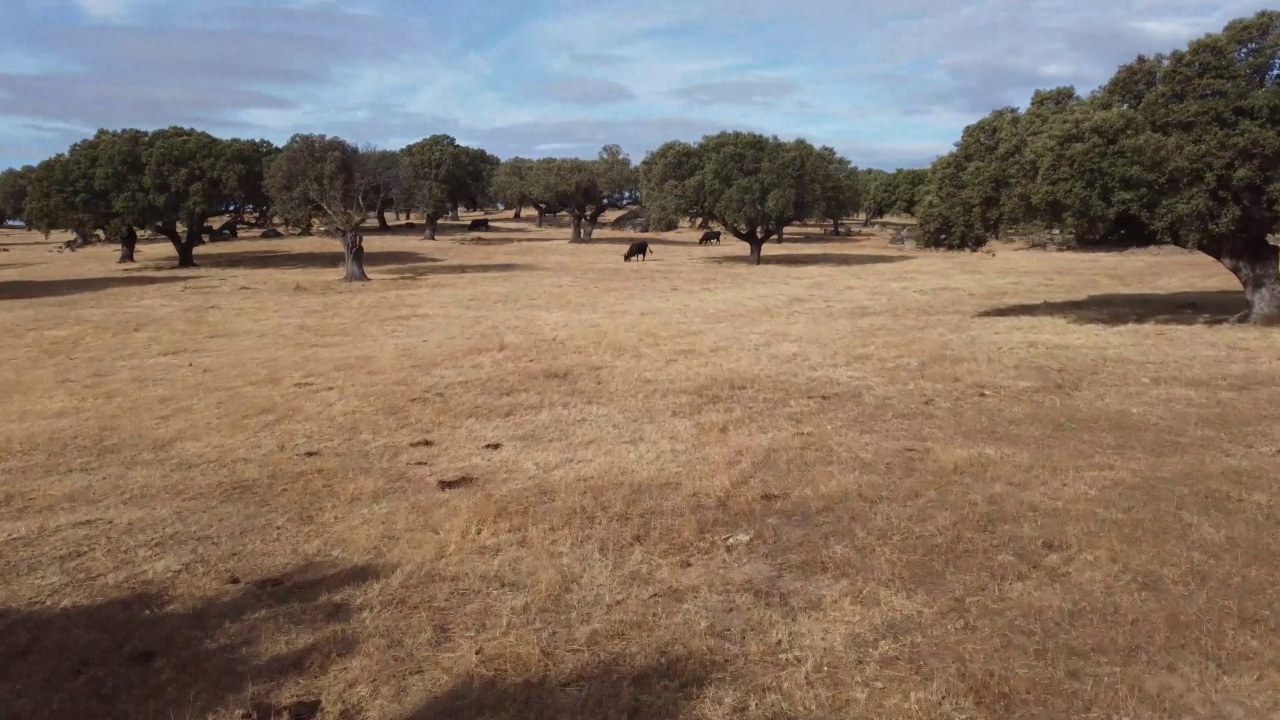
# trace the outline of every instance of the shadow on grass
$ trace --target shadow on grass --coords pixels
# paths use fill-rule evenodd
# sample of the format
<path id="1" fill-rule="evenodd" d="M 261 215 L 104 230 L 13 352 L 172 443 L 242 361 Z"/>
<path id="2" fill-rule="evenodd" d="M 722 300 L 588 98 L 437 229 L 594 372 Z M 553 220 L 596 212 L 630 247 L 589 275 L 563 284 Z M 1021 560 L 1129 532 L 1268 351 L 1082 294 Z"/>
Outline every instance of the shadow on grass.
<path id="1" fill-rule="evenodd" d="M 761 257 L 761 265 L 774 265 L 804 267 L 815 266 L 828 266 L 833 267 L 874 265 L 904 262 L 913 259 L 909 257 L 889 255 L 832 253 L 769 253 L 767 246 Z M 709 257 L 708 262 L 733 265 L 755 265 L 754 261 L 747 254 Z"/>
<path id="2" fill-rule="evenodd" d="M 251 689 L 273 689 L 296 675 L 313 672 L 354 649 L 355 641 L 343 628 L 353 615 L 350 605 L 334 596 L 381 578 L 387 569 L 369 564 L 338 568 L 307 565 L 285 574 L 233 586 L 223 594 L 192 605 L 173 603 L 160 592 L 141 592 L 89 605 L 61 607 L 0 608 L 0 690 L 6 717 L 70 720 L 93 717 L 203 717 L 235 708 Z M 319 638 L 283 651 L 278 648 L 301 630 Z"/>
<path id="3" fill-rule="evenodd" d="M 569 674 L 521 678 L 486 677 L 464 680 L 426 703 L 402 720 L 540 720 L 624 718 L 636 720 L 670 720 L 688 716 L 694 703 L 711 681 L 715 667 L 710 661 L 674 653 L 652 662 L 636 663 L 620 659 L 607 660 Z"/>
<path id="4" fill-rule="evenodd" d="M 344 267 L 345 259 L 339 247 L 333 251 L 307 252 L 292 252 L 284 250 L 261 250 L 198 254 L 195 260 L 199 266 L 210 268 L 277 269 L 339 269 Z M 368 268 L 391 266 L 418 265 L 443 262 L 439 259 L 411 251 L 381 251 L 367 248 L 363 263 Z"/>
<path id="5" fill-rule="evenodd" d="M 1214 291 L 1210 292 L 1182 292 L 1162 294 L 1148 293 L 1094 295 L 1078 300 L 1035 303 L 996 308 L 982 312 L 979 317 L 989 318 L 1046 317 L 1060 317 L 1079 324 L 1094 324 L 1115 326 L 1133 324 L 1196 325 L 1224 323 L 1232 316 L 1248 308 L 1242 291 Z"/>
<path id="6" fill-rule="evenodd" d="M 443 264 L 423 265 L 399 268 L 388 272 L 387 279 L 394 280 L 407 280 L 433 276 L 471 274 L 506 273 L 537 269 L 536 266 L 510 263 L 468 264 L 457 264 L 441 263 Z"/>
<path id="7" fill-rule="evenodd" d="M 596 235 L 591 242 L 582 244 L 583 246 L 600 245 L 627 247 L 634 243 L 641 242 L 647 242 L 650 247 L 698 247 L 696 239 L 689 239 L 681 240 L 666 238 L 645 233 L 639 233 L 629 236 L 604 236 Z M 568 237 L 563 239 L 568 244 Z"/>
<path id="8" fill-rule="evenodd" d="M 0 280 L 0 300 L 33 299 L 69 296 L 96 292 L 120 288 L 137 287 L 185 281 L 187 278 L 180 276 L 161 277 L 144 275 L 123 275 L 100 277 L 40 280 Z"/>

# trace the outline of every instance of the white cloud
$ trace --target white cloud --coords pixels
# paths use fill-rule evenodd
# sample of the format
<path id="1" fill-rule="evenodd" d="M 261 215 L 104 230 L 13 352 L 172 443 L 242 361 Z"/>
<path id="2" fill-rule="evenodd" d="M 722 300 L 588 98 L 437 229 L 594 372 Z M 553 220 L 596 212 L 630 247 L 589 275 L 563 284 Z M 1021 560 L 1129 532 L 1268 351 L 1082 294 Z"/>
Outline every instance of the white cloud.
<path id="1" fill-rule="evenodd" d="M 83 13 L 93 18 L 100 19 L 113 19 L 125 16 L 135 5 L 134 0 L 76 0 L 77 5 Z"/>

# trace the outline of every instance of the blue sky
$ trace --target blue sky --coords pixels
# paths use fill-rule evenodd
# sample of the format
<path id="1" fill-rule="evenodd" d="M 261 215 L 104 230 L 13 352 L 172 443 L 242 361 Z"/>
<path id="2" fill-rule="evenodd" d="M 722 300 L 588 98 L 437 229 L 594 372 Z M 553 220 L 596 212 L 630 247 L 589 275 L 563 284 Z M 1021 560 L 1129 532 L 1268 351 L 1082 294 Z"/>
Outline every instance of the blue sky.
<path id="1" fill-rule="evenodd" d="M 1232 0 L 660 0 L 425 0 L 0 0 L 6 38 L 0 49 L 0 167 L 36 162 L 102 127 L 198 126 L 221 136 L 265 137 L 281 143 L 293 132 L 323 132 L 393 148 L 440 131 L 503 156 L 592 155 L 603 143 L 620 142 L 636 159 L 668 139 L 691 139 L 726 128 L 755 130 L 832 145 L 861 167 L 921 167 L 949 149 L 963 127 L 999 105 L 1023 105 L 1034 88 L 1072 84 L 1085 93 L 1138 53 L 1171 50 L 1265 4 Z"/>

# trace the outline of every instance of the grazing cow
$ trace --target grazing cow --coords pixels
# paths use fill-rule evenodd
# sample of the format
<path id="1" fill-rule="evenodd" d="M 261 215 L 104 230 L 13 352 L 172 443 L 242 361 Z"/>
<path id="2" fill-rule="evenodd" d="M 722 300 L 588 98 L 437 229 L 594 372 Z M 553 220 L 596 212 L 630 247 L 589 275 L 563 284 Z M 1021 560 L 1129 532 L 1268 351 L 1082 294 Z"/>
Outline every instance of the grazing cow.
<path id="1" fill-rule="evenodd" d="M 485 230 L 486 231 L 490 230 L 489 219 L 475 219 L 470 221 L 468 228 L 469 231 Z"/>
<path id="2" fill-rule="evenodd" d="M 629 262 L 634 256 L 640 256 L 642 261 L 647 259 L 647 255 L 652 251 L 646 241 L 639 241 L 641 242 L 632 243 L 624 255 L 624 261 Z"/>
<path id="3" fill-rule="evenodd" d="M 719 231 L 709 231 L 704 233 L 699 241 L 698 245 L 707 245 L 714 244 L 719 245 L 721 242 L 721 237 L 722 233 Z"/>

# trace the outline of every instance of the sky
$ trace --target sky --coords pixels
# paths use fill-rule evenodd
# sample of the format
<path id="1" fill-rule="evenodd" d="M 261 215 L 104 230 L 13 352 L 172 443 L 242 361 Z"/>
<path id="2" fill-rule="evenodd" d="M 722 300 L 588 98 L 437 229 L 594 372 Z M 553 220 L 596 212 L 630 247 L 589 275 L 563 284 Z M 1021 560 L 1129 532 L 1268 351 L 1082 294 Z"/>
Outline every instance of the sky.
<path id="1" fill-rule="evenodd" d="M 751 130 L 833 146 L 860 167 L 923 167 L 950 149 L 964 127 L 999 106 L 1024 106 L 1034 89 L 1071 84 L 1085 94 L 1138 54 L 1168 51 L 1266 5 L 1235 0 L 529 0 L 0 0 L 5 41 L 0 47 L 0 168 L 37 162 L 101 128 L 195 126 L 223 137 L 263 137 L 281 144 L 297 131 L 333 134 L 391 149 L 439 132 L 504 157 L 591 156 L 605 143 L 620 143 L 635 159 L 669 139 L 693 140 L 724 129 Z"/>

